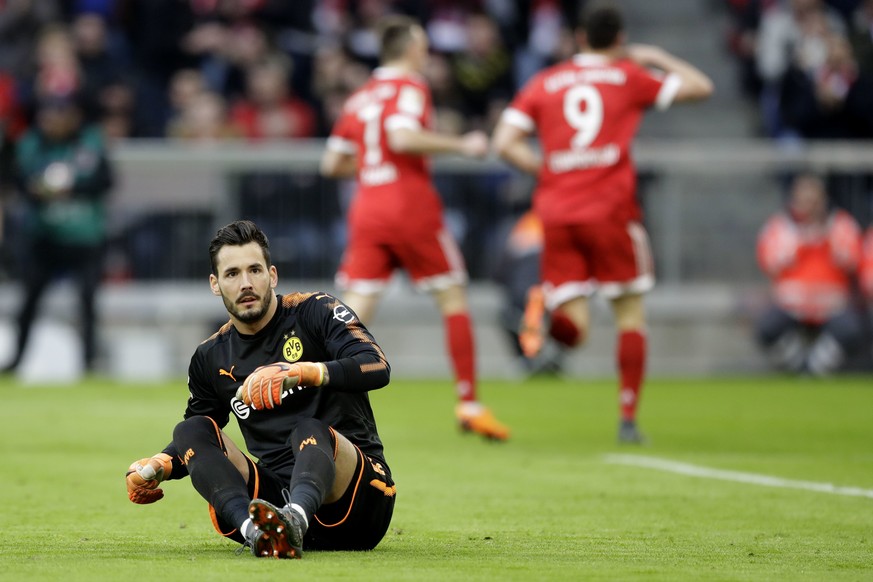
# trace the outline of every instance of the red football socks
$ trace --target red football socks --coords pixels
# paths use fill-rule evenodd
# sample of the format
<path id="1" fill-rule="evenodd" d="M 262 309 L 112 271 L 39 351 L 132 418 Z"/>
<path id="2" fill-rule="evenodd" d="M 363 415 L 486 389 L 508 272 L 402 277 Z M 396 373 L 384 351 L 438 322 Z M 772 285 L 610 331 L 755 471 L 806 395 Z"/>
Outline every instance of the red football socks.
<path id="1" fill-rule="evenodd" d="M 647 347 L 646 342 L 646 336 L 641 331 L 625 331 L 619 333 L 617 351 L 617 362 L 619 370 L 620 388 L 620 403 L 622 420 L 635 420 L 637 407 L 640 395 L 644 373 Z"/>
<path id="2" fill-rule="evenodd" d="M 455 374 L 458 396 L 461 401 L 476 401 L 475 356 L 475 347 L 471 319 L 467 313 L 455 313 L 444 318 L 449 355 Z"/>

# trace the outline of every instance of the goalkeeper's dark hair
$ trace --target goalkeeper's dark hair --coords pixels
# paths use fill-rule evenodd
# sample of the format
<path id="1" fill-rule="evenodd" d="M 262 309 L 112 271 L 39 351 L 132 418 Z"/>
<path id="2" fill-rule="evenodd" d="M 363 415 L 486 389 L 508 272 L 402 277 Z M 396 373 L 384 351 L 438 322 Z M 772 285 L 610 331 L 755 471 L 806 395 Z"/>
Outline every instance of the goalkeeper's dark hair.
<path id="1" fill-rule="evenodd" d="M 267 268 L 271 266 L 271 259 L 268 238 L 253 221 L 246 220 L 238 220 L 219 229 L 209 245 L 209 251 L 212 273 L 217 276 L 217 255 L 224 246 L 242 246 L 254 242 L 261 247 Z"/>
<path id="2" fill-rule="evenodd" d="M 380 43 L 380 62 L 384 64 L 402 57 L 412 38 L 413 30 L 417 27 L 421 26 L 417 21 L 410 17 L 401 15 L 393 15 L 384 19 L 380 24 L 378 30 L 378 36 Z"/>
<path id="3" fill-rule="evenodd" d="M 577 28 L 585 32 L 588 47 L 596 50 L 607 49 L 615 44 L 619 35 L 624 29 L 624 20 L 622 12 L 618 6 L 611 2 L 598 2 L 581 10 Z"/>

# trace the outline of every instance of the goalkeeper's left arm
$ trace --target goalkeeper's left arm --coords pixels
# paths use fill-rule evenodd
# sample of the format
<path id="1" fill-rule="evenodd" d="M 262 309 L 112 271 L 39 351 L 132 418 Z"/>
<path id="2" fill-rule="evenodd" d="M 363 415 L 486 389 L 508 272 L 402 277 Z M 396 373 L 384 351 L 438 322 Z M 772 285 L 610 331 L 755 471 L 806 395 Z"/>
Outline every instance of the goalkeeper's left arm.
<path id="1" fill-rule="evenodd" d="M 150 458 L 143 458 L 131 464 L 126 474 L 126 480 L 129 499 L 133 502 L 139 504 L 148 504 L 153 503 L 163 498 L 163 491 L 158 485 L 172 474 L 172 456 L 162 452 Z"/>

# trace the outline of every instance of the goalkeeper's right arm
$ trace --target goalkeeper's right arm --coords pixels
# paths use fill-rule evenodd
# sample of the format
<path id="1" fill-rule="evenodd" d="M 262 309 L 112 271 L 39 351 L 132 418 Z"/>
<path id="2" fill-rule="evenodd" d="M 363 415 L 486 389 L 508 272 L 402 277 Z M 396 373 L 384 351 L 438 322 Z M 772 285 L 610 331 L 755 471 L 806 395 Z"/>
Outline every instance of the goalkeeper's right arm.
<path id="1" fill-rule="evenodd" d="M 169 477 L 172 471 L 172 457 L 164 453 L 158 453 L 152 457 L 141 459 L 131 464 L 126 474 L 126 480 L 129 498 L 132 502 L 140 504 L 148 504 L 160 500 L 163 496 L 163 490 L 157 487 L 161 482 Z"/>

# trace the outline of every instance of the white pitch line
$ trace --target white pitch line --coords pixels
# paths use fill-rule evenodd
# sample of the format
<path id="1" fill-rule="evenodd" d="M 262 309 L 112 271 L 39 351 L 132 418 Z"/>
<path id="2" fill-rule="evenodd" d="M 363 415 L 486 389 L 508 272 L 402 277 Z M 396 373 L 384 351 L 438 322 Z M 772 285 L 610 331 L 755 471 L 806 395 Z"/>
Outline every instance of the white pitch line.
<path id="1" fill-rule="evenodd" d="M 606 454 L 603 460 L 608 463 L 634 466 L 654 469 L 689 476 L 745 483 L 764 486 L 805 490 L 838 495 L 873 498 L 873 490 L 856 487 L 845 487 L 827 483 L 793 480 L 759 474 L 717 469 L 664 459 L 639 455 L 623 454 Z"/>

